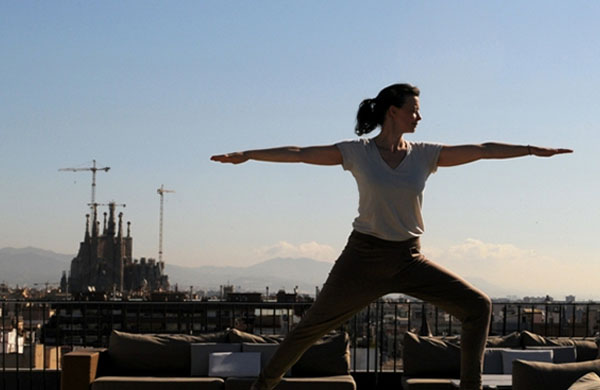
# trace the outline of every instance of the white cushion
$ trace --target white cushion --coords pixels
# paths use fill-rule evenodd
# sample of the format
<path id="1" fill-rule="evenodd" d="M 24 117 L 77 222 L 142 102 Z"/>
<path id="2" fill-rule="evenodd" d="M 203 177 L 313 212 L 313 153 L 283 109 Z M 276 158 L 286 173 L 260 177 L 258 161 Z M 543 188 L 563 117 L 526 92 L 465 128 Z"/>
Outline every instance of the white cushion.
<path id="1" fill-rule="evenodd" d="M 522 360 L 531 361 L 548 362 L 553 363 L 553 350 L 503 350 L 502 354 L 503 374 L 512 374 L 512 362 L 515 360 Z"/>
<path id="2" fill-rule="evenodd" d="M 209 372 L 209 354 L 215 352 L 241 352 L 241 343 L 191 343 L 191 376 L 207 376 Z"/>
<path id="3" fill-rule="evenodd" d="M 240 377 L 255 377 L 259 375 L 260 371 L 260 353 L 256 352 L 216 352 L 209 355 L 209 376 L 224 377 L 229 377 L 233 376 Z"/>
<path id="4" fill-rule="evenodd" d="M 527 346 L 526 349 L 529 350 L 553 350 L 553 363 L 565 363 L 576 362 L 577 358 L 576 347 L 574 346 Z"/>
<path id="5" fill-rule="evenodd" d="M 242 352 L 257 352 L 261 354 L 261 369 L 265 367 L 271 359 L 275 352 L 279 348 L 279 344 L 271 343 L 242 343 Z M 291 375 L 291 368 L 283 375 L 287 377 Z"/>

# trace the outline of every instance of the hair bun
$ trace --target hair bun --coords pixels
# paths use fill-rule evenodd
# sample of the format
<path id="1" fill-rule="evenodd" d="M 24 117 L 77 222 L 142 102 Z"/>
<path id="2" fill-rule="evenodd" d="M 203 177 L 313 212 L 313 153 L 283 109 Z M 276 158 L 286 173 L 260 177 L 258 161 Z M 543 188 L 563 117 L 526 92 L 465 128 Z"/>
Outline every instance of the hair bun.
<path id="1" fill-rule="evenodd" d="M 364 100 L 360 103 L 356 118 L 357 120 L 355 131 L 359 136 L 370 132 L 379 125 L 383 125 L 386 113 L 390 106 L 402 107 L 407 96 L 419 96 L 420 92 L 418 88 L 409 84 L 393 84 L 381 90 L 378 95 L 374 98 Z"/>
<path id="2" fill-rule="evenodd" d="M 360 136 L 361 135 L 368 133 L 377 127 L 377 115 L 375 115 L 376 109 L 377 100 L 374 98 L 365 99 L 360 103 L 357 115 L 357 121 L 355 129 L 355 133 Z"/>

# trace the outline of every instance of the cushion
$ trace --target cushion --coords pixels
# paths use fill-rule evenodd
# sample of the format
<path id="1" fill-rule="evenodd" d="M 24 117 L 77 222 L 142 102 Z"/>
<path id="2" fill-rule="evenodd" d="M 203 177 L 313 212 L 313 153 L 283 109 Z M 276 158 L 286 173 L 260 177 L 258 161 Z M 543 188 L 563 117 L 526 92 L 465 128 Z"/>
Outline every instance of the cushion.
<path id="1" fill-rule="evenodd" d="M 404 336 L 403 355 L 403 360 L 404 374 L 408 376 L 418 376 L 454 378 L 458 378 L 460 374 L 460 349 L 457 345 L 445 342 L 439 338 L 419 336 L 411 332 L 406 332 Z"/>
<path id="2" fill-rule="evenodd" d="M 253 352 L 261 354 L 261 367 L 265 367 L 279 346 L 279 344 L 268 343 L 261 343 L 257 344 L 253 343 L 242 343 L 242 352 Z"/>
<path id="3" fill-rule="evenodd" d="M 224 387 L 224 380 L 220 378 L 209 378 L 205 377 L 201 378 L 179 377 L 161 377 L 151 376 L 142 377 L 120 376 L 102 376 L 94 381 L 89 387 L 90 390 L 160 390 L 222 390 Z"/>
<path id="4" fill-rule="evenodd" d="M 500 348 L 486 348 L 484 354 L 484 359 L 483 374 L 503 374 L 502 351 L 506 349 Z"/>
<path id="5" fill-rule="evenodd" d="M 188 375 L 197 376 L 207 376 L 209 372 L 209 355 L 214 352 L 241 352 L 241 344 L 233 343 L 193 343 L 188 347 L 191 351 L 191 370 L 188 366 Z"/>
<path id="6" fill-rule="evenodd" d="M 108 368 L 110 373 L 132 375 L 175 376 L 189 376 L 190 350 L 189 346 L 191 342 L 201 342 L 207 339 L 225 339 L 225 332 L 195 336 L 180 334 L 134 334 L 113 330 L 110 336 L 108 352 L 110 364 Z"/>
<path id="7" fill-rule="evenodd" d="M 452 385 L 452 379 L 444 378 L 446 379 L 436 378 L 412 378 L 402 377 L 402 385 L 401 389 L 412 390 L 452 390 L 458 388 Z"/>
<path id="8" fill-rule="evenodd" d="M 320 390 L 356 390 L 356 383 L 351 375 L 347 374 L 347 375 L 326 376 L 312 377 L 288 378 L 283 378 L 279 385 L 277 386 L 277 390 L 297 390 L 301 389 Z"/>
<path id="9" fill-rule="evenodd" d="M 218 377 L 241 376 L 258 377 L 261 368 L 260 353 L 248 352 L 217 352 L 209 354 L 209 368 L 208 375 L 211 377 Z"/>
<path id="10" fill-rule="evenodd" d="M 509 334 L 504 336 L 489 336 L 486 343 L 486 347 L 491 348 L 521 348 L 521 334 L 518 332 L 513 332 Z"/>
<path id="11" fill-rule="evenodd" d="M 233 343 L 277 343 L 280 341 L 273 337 L 256 335 L 249 333 L 237 330 L 238 329 L 229 329 L 227 336 L 228 342 Z"/>
<path id="12" fill-rule="evenodd" d="M 600 390 L 600 378 L 595 372 L 591 372 L 579 378 L 572 386 L 567 389 L 570 390 Z"/>
<path id="13" fill-rule="evenodd" d="M 356 383 L 351 375 L 344 375 L 340 376 L 305 377 L 299 378 L 283 378 L 276 388 L 278 390 L 302 390 L 306 389 L 315 390 L 356 390 Z M 249 390 L 254 378 L 242 377 L 229 377 L 225 382 L 224 390 Z"/>
<path id="14" fill-rule="evenodd" d="M 562 390 L 567 389 L 582 376 L 590 372 L 594 372 L 600 375 L 600 360 L 596 360 L 581 362 L 557 364 L 517 360 L 513 362 L 513 390 Z"/>
<path id="15" fill-rule="evenodd" d="M 600 358 L 599 353 L 598 347 L 595 341 L 591 339 L 572 339 L 573 343 L 574 343 L 577 350 L 577 361 L 587 361 L 596 359 Z"/>
<path id="16" fill-rule="evenodd" d="M 553 350 L 553 363 L 566 363 L 573 362 L 577 361 L 576 346 L 529 346 L 525 348 L 528 350 Z"/>
<path id="17" fill-rule="evenodd" d="M 261 368 L 264 368 L 270 360 L 279 346 L 279 344 L 269 343 L 270 344 L 260 343 L 257 344 L 253 343 L 242 343 L 242 352 L 255 352 L 260 353 Z M 288 370 L 285 375 L 288 376 L 291 374 L 291 370 Z"/>
<path id="18" fill-rule="evenodd" d="M 523 331 L 521 335 L 522 341 L 524 347 L 533 346 L 568 346 L 575 345 L 574 340 L 567 338 L 550 338 L 546 337 L 527 331 Z"/>
<path id="19" fill-rule="evenodd" d="M 446 336 L 437 336 L 440 338 L 445 342 L 451 343 L 455 345 L 460 345 L 461 337 L 460 335 L 454 335 L 450 336 L 448 335 Z"/>
<path id="20" fill-rule="evenodd" d="M 350 372 L 350 352 L 349 348 L 350 342 L 347 332 L 342 332 L 325 336 L 320 340 L 309 348 L 297 362 L 292 366 L 292 375 L 298 377 L 325 376 L 348 375 Z"/>
<path id="21" fill-rule="evenodd" d="M 577 352 L 577 361 L 586 361 L 596 359 L 598 354 L 598 347 L 593 339 L 573 339 L 565 337 L 557 337 L 553 338 L 545 337 L 526 331 L 525 330 L 522 334 L 523 345 L 526 347 L 529 346 L 566 346 L 575 345 Z"/>
<path id="22" fill-rule="evenodd" d="M 553 350 L 501 350 L 502 356 L 503 374 L 512 374 L 512 362 L 517 359 L 520 360 L 533 361 L 546 362 L 553 363 Z"/>

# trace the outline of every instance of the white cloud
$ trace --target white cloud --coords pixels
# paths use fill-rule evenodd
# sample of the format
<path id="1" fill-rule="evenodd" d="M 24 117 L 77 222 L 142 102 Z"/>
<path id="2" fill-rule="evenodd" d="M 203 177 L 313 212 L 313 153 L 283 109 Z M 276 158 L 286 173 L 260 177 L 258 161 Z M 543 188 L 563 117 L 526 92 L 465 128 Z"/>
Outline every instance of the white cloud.
<path id="1" fill-rule="evenodd" d="M 423 251 L 428 258 L 468 279 L 494 297 L 503 297 L 509 295 L 518 295 L 543 296 L 548 294 L 557 299 L 564 299 L 565 295 L 573 294 L 579 299 L 599 299 L 597 288 L 600 271 L 600 263 L 580 262 L 570 258 L 559 258 L 550 254 L 540 253 L 528 248 L 523 248 L 507 243 L 489 243 L 470 237 L 459 244 L 445 247 L 430 245 L 424 246 Z M 252 257 L 260 262 L 275 257 L 305 257 L 321 261 L 334 262 L 340 251 L 328 245 L 318 243 L 314 241 L 295 244 L 284 240 L 275 244 L 255 249 Z M 502 291 L 502 296 L 497 292 Z"/>
<path id="2" fill-rule="evenodd" d="M 539 255 L 532 251 L 519 248 L 511 244 L 486 243 L 477 239 L 467 238 L 463 243 L 445 248 L 437 248 L 432 252 L 433 260 L 450 264 L 455 268 L 472 273 L 476 273 L 480 276 L 489 275 L 491 271 L 499 272 L 536 263 L 553 263 L 553 259 Z M 429 251 L 425 250 L 428 255 Z"/>
<path id="3" fill-rule="evenodd" d="M 303 257 L 310 258 L 315 260 L 333 262 L 337 259 L 338 254 L 334 248 L 328 245 L 318 243 L 314 241 L 302 243 L 296 245 L 285 241 L 281 241 L 276 244 L 259 248 L 255 250 L 255 258 L 268 259 L 276 257 L 289 257 L 296 258 Z"/>
<path id="4" fill-rule="evenodd" d="M 573 259 L 561 259 L 545 254 L 541 254 L 529 249 L 520 248 L 511 244 L 487 243 L 470 237 L 460 244 L 444 248 L 436 247 L 424 248 L 424 253 L 432 260 L 454 271 L 468 279 L 480 279 L 509 291 L 518 292 L 539 296 L 549 294 L 558 299 L 563 299 L 566 294 L 573 294 L 581 298 L 597 296 L 598 292 L 588 287 L 598 285 L 598 276 L 600 272 L 600 265 L 596 263 L 592 265 L 574 262 Z"/>

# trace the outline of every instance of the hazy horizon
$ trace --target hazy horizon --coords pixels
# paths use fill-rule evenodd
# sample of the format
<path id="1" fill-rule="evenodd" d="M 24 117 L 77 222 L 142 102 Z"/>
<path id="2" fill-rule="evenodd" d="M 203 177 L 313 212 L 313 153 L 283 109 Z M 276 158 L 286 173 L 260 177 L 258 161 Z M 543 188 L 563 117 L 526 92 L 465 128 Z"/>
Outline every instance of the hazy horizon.
<path id="1" fill-rule="evenodd" d="M 208 161 L 212 154 L 283 145 L 330 144 L 353 137 L 355 113 L 361 100 L 396 82 L 409 82 L 420 87 L 423 120 L 409 140 L 457 144 L 493 141 L 571 148 L 576 152 L 547 159 L 526 157 L 504 161 L 484 161 L 453 168 L 441 168 L 429 179 L 424 196 L 425 234 L 422 241 L 425 255 L 464 276 L 487 277 L 492 284 L 584 296 L 598 296 L 600 208 L 596 206 L 600 185 L 596 146 L 600 143 L 596 122 L 600 98 L 599 3 L 580 1 L 481 2 L 339 1 L 311 1 L 299 3 L 133 2 L 68 3 L 8 2 L 0 3 L 0 41 L 4 59 L 0 64 L 0 216 L 0 247 L 39 247 L 62 253 L 76 253 L 84 232 L 91 189 L 91 172 L 58 172 L 61 167 L 89 167 L 93 160 L 110 171 L 97 173 L 96 201 L 123 203 L 124 222 L 131 221 L 134 257 L 158 257 L 159 186 L 176 191 L 165 195 L 164 224 L 164 261 L 184 266 L 221 265 L 244 266 L 272 257 L 308 257 L 332 263 L 343 249 L 357 210 L 358 194 L 352 176 L 340 168 L 250 162 L 236 167 Z"/>
<path id="2" fill-rule="evenodd" d="M 181 286 L 192 286 L 198 289 L 214 289 L 223 284 L 230 284 L 244 291 L 262 291 L 264 286 L 291 291 L 299 284 L 301 293 L 314 294 L 314 287 L 322 285 L 332 264 L 330 262 L 313 259 L 309 257 L 274 257 L 265 259 L 253 264 L 245 264 L 237 267 L 231 266 L 206 265 L 202 266 L 189 266 L 165 263 L 165 273 L 169 275 L 172 287 L 177 283 Z M 561 278 L 560 274 L 553 273 L 550 268 L 537 276 L 545 278 L 548 287 L 544 289 L 530 288 L 523 277 L 514 277 L 510 275 L 506 278 L 512 281 L 510 286 L 496 285 L 491 281 L 497 267 L 491 266 L 487 273 L 477 274 L 466 268 L 462 268 L 461 274 L 470 282 L 495 299 L 503 299 L 511 297 L 544 297 L 549 295 L 556 301 L 565 301 L 567 296 L 576 296 L 577 301 L 600 301 L 600 295 L 585 293 L 593 289 L 586 288 L 582 289 L 570 284 L 555 286 L 554 281 Z M 0 248 L 0 263 L 7 260 L 5 254 L 7 249 L 20 253 L 30 250 L 47 252 L 52 256 L 62 256 L 66 272 L 74 254 L 60 254 L 41 248 L 30 247 L 22 248 L 7 248 Z M 472 241 L 467 243 L 471 251 L 475 248 L 479 251 L 497 251 L 498 248 L 484 248 L 480 242 Z M 258 273 L 263 276 L 256 280 L 256 272 L 250 275 L 240 271 L 258 267 L 262 270 Z M 56 280 L 52 281 L 47 279 L 52 284 L 57 286 L 59 275 L 62 270 L 57 269 Z M 466 250 L 465 246 L 455 246 L 451 252 Z M 299 269 L 295 262 L 302 262 L 301 269 L 302 276 L 298 276 Z M 265 265 L 276 263 L 276 269 L 269 268 L 265 270 Z M 513 250 L 516 248 L 503 248 L 502 251 Z M 275 276 L 271 278 L 268 273 L 273 271 Z M 0 281 L 6 284 L 7 280 L 0 277 Z M 309 269 L 304 268 L 312 264 L 313 268 Z M 456 258 L 450 258 L 447 262 L 451 262 Z M 205 274 L 208 268 L 210 275 Z M 486 254 L 478 256 L 485 258 Z M 14 286 L 14 282 L 7 284 Z M 310 261 L 309 265 L 304 263 Z M 315 268 L 316 262 L 319 266 Z M 217 274 L 213 273 L 218 270 Z M 30 283 L 26 284 L 31 287 Z"/>

